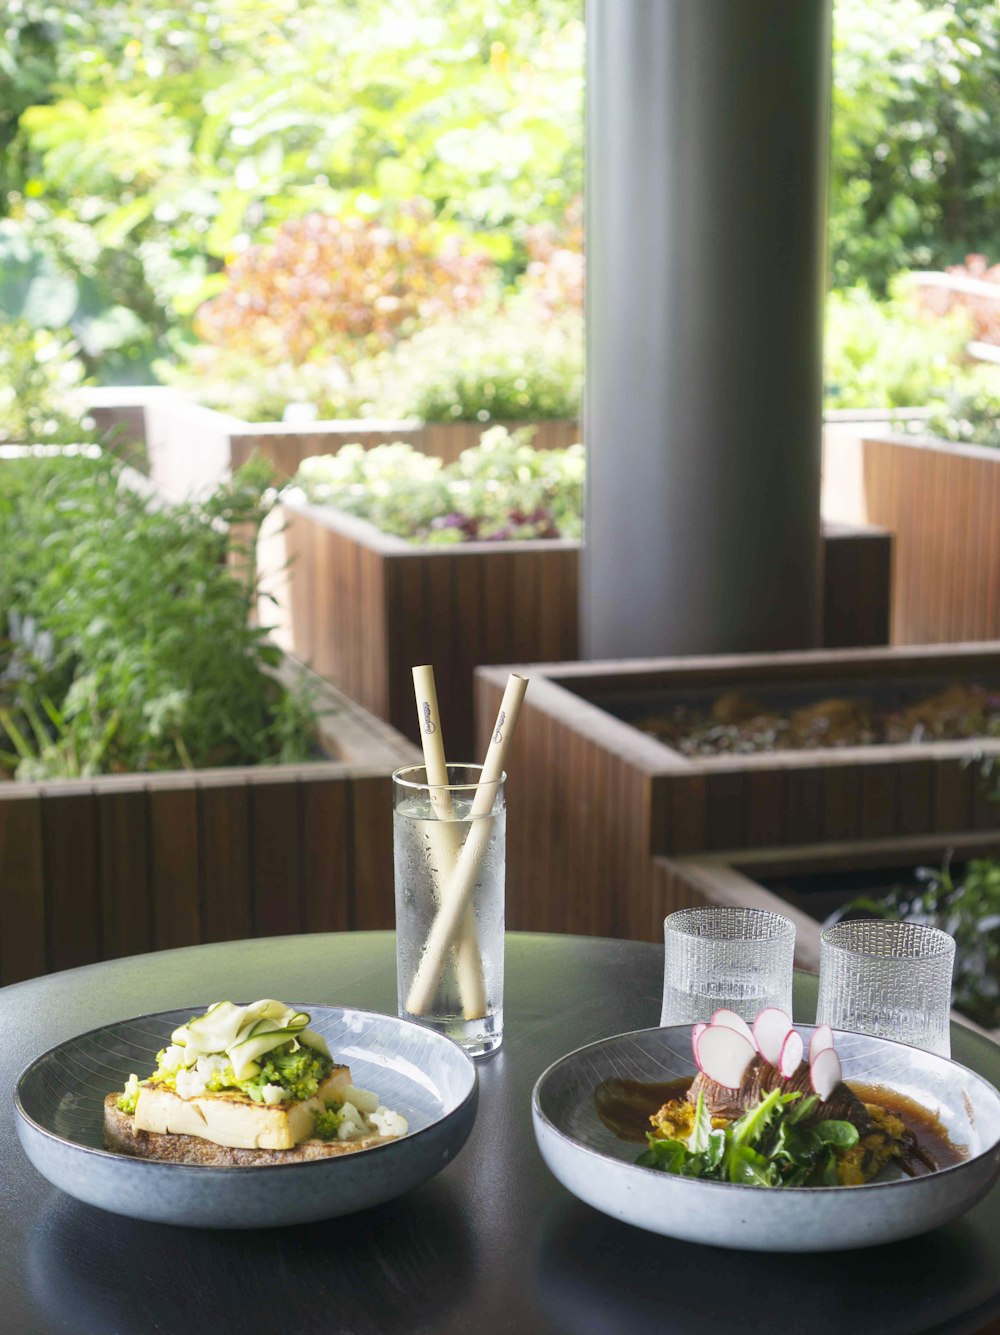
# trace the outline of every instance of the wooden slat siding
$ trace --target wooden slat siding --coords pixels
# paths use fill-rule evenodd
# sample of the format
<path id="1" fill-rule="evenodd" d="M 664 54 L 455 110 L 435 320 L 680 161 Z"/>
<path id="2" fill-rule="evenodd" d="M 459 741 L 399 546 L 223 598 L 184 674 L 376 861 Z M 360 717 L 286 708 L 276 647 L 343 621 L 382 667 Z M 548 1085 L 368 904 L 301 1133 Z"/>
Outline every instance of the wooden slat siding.
<path id="1" fill-rule="evenodd" d="M 670 841 L 658 851 L 691 852 L 704 850 L 710 837 L 709 826 L 709 811 L 707 798 L 708 776 L 703 772 L 693 770 L 689 775 L 675 776 L 667 781 L 671 799 L 672 816 Z"/>
<path id="2" fill-rule="evenodd" d="M 899 808 L 899 771 L 895 765 L 871 760 L 861 766 L 861 814 L 860 837 L 865 838 L 886 837 L 894 833 L 897 827 Z"/>
<path id="3" fill-rule="evenodd" d="M 252 916 L 250 898 L 250 801 L 246 782 L 237 774 L 229 776 L 196 777 L 197 786 L 202 869 L 202 910 L 201 939 L 210 942 L 244 939 L 252 936 Z"/>
<path id="4" fill-rule="evenodd" d="M 151 852 L 148 795 L 140 781 L 124 778 L 119 781 L 96 781 L 94 785 L 100 835 L 101 885 L 102 959 L 148 952 L 153 947 Z"/>
<path id="5" fill-rule="evenodd" d="M 351 926 L 357 930 L 383 930 L 395 928 L 392 837 L 392 784 L 389 776 L 359 777 L 351 783 L 351 811 L 353 854 L 351 881 L 353 892 Z"/>
<path id="6" fill-rule="evenodd" d="M 905 766 L 897 768 L 896 808 L 893 832 L 903 835 L 922 834 L 933 828 L 934 764 L 930 759 L 922 760 L 915 759 Z"/>
<path id="7" fill-rule="evenodd" d="M 822 834 L 825 839 L 854 838 L 861 836 L 863 800 L 862 783 L 863 772 L 861 765 L 840 764 L 823 767 L 823 780 Z M 800 836 L 790 831 L 788 837 L 791 842 L 798 842 Z"/>
<path id="8" fill-rule="evenodd" d="M 987 831 L 1000 830 L 1000 801 L 991 798 L 988 787 L 980 782 L 974 782 L 973 789 L 973 812 L 971 824 L 975 829 Z"/>
<path id="9" fill-rule="evenodd" d="M 0 985 L 21 981 L 45 971 L 47 934 L 43 849 L 44 830 L 41 794 L 32 793 L 4 799 L 0 804 Z"/>
<path id="10" fill-rule="evenodd" d="M 863 440 L 863 471 L 866 509 L 868 520 L 891 529 L 895 537 L 892 641 L 902 644 L 996 638 L 1000 633 L 1000 460 L 996 450 L 895 437 Z"/>
<path id="11" fill-rule="evenodd" d="M 932 760 L 934 768 L 931 830 L 959 830 L 968 828 L 973 824 L 975 809 L 975 791 L 978 784 L 978 774 L 973 766 L 964 764 L 961 758 L 949 755 Z"/>
<path id="12" fill-rule="evenodd" d="M 259 937 L 300 932 L 303 928 L 303 863 L 301 805 L 297 770 L 281 775 L 270 769 L 264 778 L 252 774 L 249 781 L 252 935 Z"/>
<path id="13" fill-rule="evenodd" d="M 152 945 L 157 950 L 196 944 L 201 941 L 201 885 L 202 867 L 197 793 L 190 775 L 176 778 L 157 776 L 149 782 L 147 804 L 149 827 L 153 928 Z"/>
<path id="14" fill-rule="evenodd" d="M 48 903 L 48 932 L 47 969 L 59 970 L 98 961 L 101 956 L 100 850 L 96 800 L 91 789 L 77 784 L 45 785 L 41 802 L 44 878 Z"/>
<path id="15" fill-rule="evenodd" d="M 784 795 L 785 827 L 779 840 L 771 842 L 783 843 L 790 839 L 818 840 L 823 836 L 826 798 L 826 772 L 813 767 L 790 762 L 784 771 Z"/>
<path id="16" fill-rule="evenodd" d="M 826 524 L 823 536 L 823 643 L 827 648 L 888 645 L 890 630 L 891 560 L 892 537 L 888 530 Z"/>
<path id="17" fill-rule="evenodd" d="M 786 780 L 786 766 L 782 764 L 769 771 L 756 774 L 752 782 L 745 784 L 743 799 L 745 814 L 744 841 L 750 846 L 781 844 L 786 837 L 788 792 Z"/>
<path id="18" fill-rule="evenodd" d="M 302 843 L 304 898 L 303 930 L 310 932 L 343 931 L 351 928 L 351 804 L 350 783 L 342 781 L 303 782 L 299 791 L 303 805 L 302 826 Z"/>
<path id="19" fill-rule="evenodd" d="M 707 776 L 706 799 L 706 846 L 710 848 L 741 847 L 745 845 L 747 836 L 747 783 L 745 774 L 737 769 L 710 772 Z"/>

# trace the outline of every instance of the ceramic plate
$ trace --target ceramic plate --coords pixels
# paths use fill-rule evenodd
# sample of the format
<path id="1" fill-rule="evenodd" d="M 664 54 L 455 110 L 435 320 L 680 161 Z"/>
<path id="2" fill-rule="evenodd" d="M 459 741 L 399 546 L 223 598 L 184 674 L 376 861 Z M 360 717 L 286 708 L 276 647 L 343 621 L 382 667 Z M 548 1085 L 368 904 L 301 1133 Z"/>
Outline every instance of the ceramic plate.
<path id="1" fill-rule="evenodd" d="M 645 1229 L 684 1240 L 742 1249 L 794 1252 L 861 1248 L 922 1233 L 961 1215 L 985 1195 L 1000 1173 L 1000 1093 L 980 1076 L 953 1062 L 897 1042 L 840 1032 L 835 1038 L 846 1080 L 890 1087 L 938 1113 L 953 1143 L 967 1147 L 968 1158 L 961 1163 L 920 1178 L 878 1182 L 852 1187 L 771 1189 L 682 1178 L 634 1165 L 643 1145 L 618 1139 L 600 1120 L 595 1109 L 595 1089 L 607 1079 L 665 1082 L 694 1076 L 690 1025 L 625 1033 L 582 1048 L 556 1061 L 539 1079 L 532 1094 L 535 1135 L 545 1161 L 558 1180 L 580 1199 L 612 1216 Z M 808 1045 L 811 1026 L 796 1026 Z"/>
<path id="2" fill-rule="evenodd" d="M 42 1055 L 21 1074 L 15 1093 L 18 1133 L 30 1161 L 53 1184 L 84 1202 L 134 1218 L 199 1227 L 246 1228 L 304 1223 L 351 1213 L 395 1197 L 430 1178 L 455 1157 L 467 1138 L 476 1116 L 478 1082 L 474 1062 L 453 1041 L 412 1023 L 381 1014 L 295 1002 L 295 1007 L 311 1014 L 311 1027 L 325 1037 L 336 1060 L 350 1066 L 353 1083 L 376 1092 L 382 1103 L 406 1116 L 410 1130 L 406 1137 L 341 1157 L 266 1167 L 214 1167 L 152 1162 L 108 1151 L 102 1145 L 103 1102 L 107 1093 L 122 1088 L 130 1071 L 146 1076 L 155 1066 L 155 1053 L 167 1044 L 172 1030 L 206 1007 L 198 1006 L 117 1022 L 66 1041 Z"/>

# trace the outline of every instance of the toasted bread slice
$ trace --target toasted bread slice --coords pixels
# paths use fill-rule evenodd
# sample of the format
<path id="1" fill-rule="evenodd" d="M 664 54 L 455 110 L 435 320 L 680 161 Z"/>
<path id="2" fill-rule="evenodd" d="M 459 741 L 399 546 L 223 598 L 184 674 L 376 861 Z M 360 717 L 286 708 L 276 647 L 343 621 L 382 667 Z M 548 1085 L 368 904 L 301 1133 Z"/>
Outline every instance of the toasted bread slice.
<path id="1" fill-rule="evenodd" d="M 347 1154 L 389 1141 L 395 1138 L 376 1135 L 345 1141 L 306 1140 L 289 1149 L 245 1149 L 221 1145 L 196 1135 L 153 1132 L 136 1128 L 134 1116 L 119 1111 L 117 1106 L 118 1094 L 112 1092 L 104 1101 L 104 1143 L 107 1148 L 128 1155 L 168 1162 L 213 1166 L 263 1166 L 301 1162 Z"/>

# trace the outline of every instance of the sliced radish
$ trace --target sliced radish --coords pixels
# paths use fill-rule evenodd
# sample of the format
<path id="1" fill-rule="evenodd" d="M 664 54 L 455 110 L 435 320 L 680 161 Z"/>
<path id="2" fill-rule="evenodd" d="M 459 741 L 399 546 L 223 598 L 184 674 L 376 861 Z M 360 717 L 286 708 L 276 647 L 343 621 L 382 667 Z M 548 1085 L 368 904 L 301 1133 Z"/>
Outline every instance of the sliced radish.
<path id="1" fill-rule="evenodd" d="M 744 1019 L 735 1012 L 729 1009 L 723 1008 L 716 1011 L 712 1018 L 711 1024 L 727 1027 L 742 1035 L 756 1048 L 757 1044 L 751 1029 Z"/>
<path id="2" fill-rule="evenodd" d="M 830 1047 L 821 1050 L 810 1063 L 810 1078 L 813 1089 L 822 1101 L 829 1099 L 842 1078 L 842 1067 L 839 1057 L 834 1048 Z"/>
<path id="3" fill-rule="evenodd" d="M 809 1055 L 810 1063 L 821 1051 L 834 1047 L 834 1038 L 832 1028 L 827 1024 L 821 1024 L 815 1028 L 809 1045 Z"/>
<path id="4" fill-rule="evenodd" d="M 779 1008 L 770 1007 L 761 1011 L 754 1024 L 753 1031 L 757 1047 L 764 1058 L 773 1066 L 778 1067 L 782 1047 L 788 1034 L 792 1029 L 792 1017 Z"/>
<path id="5" fill-rule="evenodd" d="M 699 1049 L 698 1042 L 701 1034 L 706 1031 L 710 1026 L 706 1023 L 702 1022 L 694 1025 L 692 1031 L 692 1048 L 695 1062 L 700 1071 L 701 1065 L 699 1057 Z"/>
<path id="6" fill-rule="evenodd" d="M 782 1076 L 786 1079 L 790 1078 L 797 1070 L 802 1060 L 804 1049 L 804 1043 L 800 1035 L 793 1029 L 787 1035 L 783 1043 L 779 1057 L 778 1068 Z"/>
<path id="7" fill-rule="evenodd" d="M 709 1079 L 726 1088 L 738 1089 L 746 1072 L 756 1055 L 755 1048 L 745 1037 L 734 1030 L 721 1025 L 710 1025 L 697 1039 L 697 1049 L 700 1069 Z"/>

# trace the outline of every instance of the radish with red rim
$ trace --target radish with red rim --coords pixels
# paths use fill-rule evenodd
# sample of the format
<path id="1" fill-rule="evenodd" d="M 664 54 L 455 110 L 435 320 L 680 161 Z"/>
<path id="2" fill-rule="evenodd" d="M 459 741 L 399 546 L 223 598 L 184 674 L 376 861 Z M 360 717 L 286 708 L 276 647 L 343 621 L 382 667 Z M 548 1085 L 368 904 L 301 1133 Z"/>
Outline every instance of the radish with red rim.
<path id="1" fill-rule="evenodd" d="M 779 1063 L 782 1047 L 792 1027 L 792 1017 L 777 1007 L 768 1007 L 761 1011 L 754 1023 L 753 1032 L 756 1045 L 761 1054 L 770 1065 L 777 1067 Z"/>
<path id="2" fill-rule="evenodd" d="M 842 1066 L 838 1055 L 832 1046 L 821 1050 L 810 1063 L 810 1080 L 814 1091 L 822 1102 L 828 1100 L 842 1079 Z"/>
<path id="3" fill-rule="evenodd" d="M 741 1034 L 723 1025 L 711 1025 L 698 1036 L 696 1059 L 702 1073 L 710 1080 L 726 1088 L 739 1089 L 744 1076 L 757 1054 L 753 1045 Z"/>
<path id="4" fill-rule="evenodd" d="M 787 1035 L 783 1043 L 779 1057 L 778 1068 L 782 1076 L 787 1079 L 794 1075 L 802 1061 L 804 1049 L 804 1043 L 800 1035 L 793 1029 Z"/>
<path id="5" fill-rule="evenodd" d="M 757 1044 L 751 1028 L 744 1019 L 735 1012 L 727 1008 L 722 1008 L 713 1013 L 711 1025 L 727 1027 L 742 1035 L 756 1048 Z"/>
<path id="6" fill-rule="evenodd" d="M 816 1027 L 811 1038 L 809 1049 L 809 1056 L 810 1062 L 815 1059 L 819 1052 L 834 1047 L 834 1038 L 832 1029 L 829 1025 L 824 1023 Z"/>

